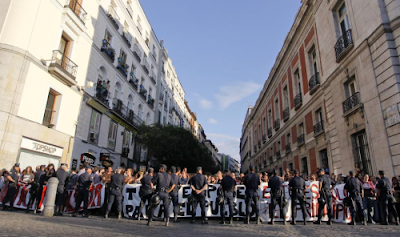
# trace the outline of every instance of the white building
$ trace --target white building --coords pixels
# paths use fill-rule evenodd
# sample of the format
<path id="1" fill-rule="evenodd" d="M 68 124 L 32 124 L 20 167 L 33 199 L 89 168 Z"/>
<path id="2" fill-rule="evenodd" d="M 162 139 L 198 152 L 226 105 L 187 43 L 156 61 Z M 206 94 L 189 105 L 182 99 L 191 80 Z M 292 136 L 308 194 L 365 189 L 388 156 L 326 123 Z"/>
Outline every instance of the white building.
<path id="1" fill-rule="evenodd" d="M 91 48 L 93 31 L 91 22 L 95 7 L 89 7 L 90 11 L 84 11 L 76 1 L 55 0 L 38 1 L 14 0 L 12 1 L 0 1 L 0 95 L 1 99 L 0 108 L 0 167 L 10 168 L 16 162 L 20 162 L 23 169 L 28 165 L 33 166 L 44 164 L 54 163 L 56 167 L 62 162 L 69 162 L 71 155 L 80 103 L 82 96 L 79 88 L 85 84 Z M 86 6 L 91 5 L 97 1 L 84 1 Z"/>

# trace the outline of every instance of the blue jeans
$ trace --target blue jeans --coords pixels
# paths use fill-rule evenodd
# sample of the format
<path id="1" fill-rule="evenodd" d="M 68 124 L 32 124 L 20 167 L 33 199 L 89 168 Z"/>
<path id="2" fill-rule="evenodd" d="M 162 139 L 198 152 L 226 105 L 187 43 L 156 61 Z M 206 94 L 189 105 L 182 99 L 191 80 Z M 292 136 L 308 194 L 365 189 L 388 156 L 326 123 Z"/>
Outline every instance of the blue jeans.
<path id="1" fill-rule="evenodd" d="M 367 221 L 372 222 L 373 220 L 375 204 L 375 198 L 373 197 L 364 197 L 363 200 L 364 216 Z"/>

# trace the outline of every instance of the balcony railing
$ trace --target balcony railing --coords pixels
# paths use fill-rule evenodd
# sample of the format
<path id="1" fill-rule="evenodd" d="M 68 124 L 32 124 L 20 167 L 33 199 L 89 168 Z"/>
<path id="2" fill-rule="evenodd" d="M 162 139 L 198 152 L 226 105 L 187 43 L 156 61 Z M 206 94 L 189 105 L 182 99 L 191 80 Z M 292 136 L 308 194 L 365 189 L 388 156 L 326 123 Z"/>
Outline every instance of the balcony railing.
<path id="1" fill-rule="evenodd" d="M 109 9 L 108 16 L 110 20 L 111 20 L 113 24 L 116 28 L 118 31 L 119 27 L 119 22 L 118 22 L 120 19 L 115 10 L 114 7 L 110 6 Z"/>
<path id="2" fill-rule="evenodd" d="M 314 125 L 314 136 L 316 136 L 320 134 L 324 131 L 324 126 L 323 121 L 322 121 L 318 122 L 318 123 Z"/>
<path id="3" fill-rule="evenodd" d="M 284 109 L 283 112 L 283 119 L 285 123 L 289 118 L 290 116 L 290 111 L 289 107 L 288 107 Z"/>
<path id="4" fill-rule="evenodd" d="M 46 126 L 49 126 L 51 124 L 53 115 L 55 112 L 54 110 L 50 109 L 45 109 L 45 111 L 42 124 Z"/>
<path id="5" fill-rule="evenodd" d="M 268 138 L 272 137 L 272 127 L 271 127 L 269 128 L 268 129 Z"/>
<path id="6" fill-rule="evenodd" d="M 151 95 L 148 95 L 148 103 L 152 109 L 154 106 L 154 100 Z"/>
<path id="7" fill-rule="evenodd" d="M 277 152 L 276 150 L 276 157 L 278 160 L 281 156 L 281 153 L 279 149 Z"/>
<path id="8" fill-rule="evenodd" d="M 261 144 L 262 144 L 260 139 L 258 142 L 258 148 L 261 148 Z"/>
<path id="9" fill-rule="evenodd" d="M 132 124 L 137 126 L 138 125 L 142 124 L 143 122 L 142 118 L 141 120 L 137 115 L 135 115 L 133 110 L 128 110 L 128 112 L 126 116 L 126 119 Z"/>
<path id="10" fill-rule="evenodd" d="M 335 51 L 336 58 L 336 62 L 339 62 L 348 51 L 350 49 L 354 46 L 353 42 L 351 29 L 349 29 L 349 30 L 345 32 L 345 34 L 340 37 L 337 41 L 334 47 Z"/>
<path id="11" fill-rule="evenodd" d="M 118 63 L 117 68 L 121 73 L 125 75 L 126 78 L 128 75 L 128 71 L 129 65 L 127 65 L 127 64 L 123 62 L 121 57 L 118 58 Z"/>
<path id="12" fill-rule="evenodd" d="M 139 80 L 135 77 L 133 72 L 131 72 L 130 75 L 129 83 L 137 90 L 138 88 L 138 84 Z"/>
<path id="13" fill-rule="evenodd" d="M 290 153 L 291 151 L 291 144 L 289 143 L 287 144 L 286 144 L 285 148 L 286 154 Z"/>
<path id="14" fill-rule="evenodd" d="M 294 99 L 295 109 L 297 109 L 301 107 L 302 103 L 302 98 L 301 93 L 300 93 L 296 95 Z"/>
<path id="15" fill-rule="evenodd" d="M 144 85 L 140 85 L 139 94 L 144 98 L 142 99 L 146 100 L 147 94 L 147 90 L 142 86 Z"/>
<path id="16" fill-rule="evenodd" d="M 346 114 L 350 111 L 354 109 L 355 108 L 360 105 L 360 99 L 359 92 L 358 92 L 351 96 L 343 102 L 343 113 Z"/>
<path id="17" fill-rule="evenodd" d="M 150 68 L 149 64 L 145 58 L 143 61 L 143 62 L 142 66 L 144 70 L 146 73 L 147 74 L 149 74 L 150 69 L 148 68 Z"/>
<path id="18" fill-rule="evenodd" d="M 80 3 L 76 0 L 69 0 L 69 2 L 68 6 L 80 20 L 84 25 L 86 19 L 87 13 L 82 7 Z"/>
<path id="19" fill-rule="evenodd" d="M 318 72 L 310 78 L 309 83 L 310 94 L 313 94 L 318 88 L 320 85 L 319 74 Z"/>
<path id="20" fill-rule="evenodd" d="M 107 39 L 103 39 L 103 44 L 101 48 L 101 51 L 105 53 L 111 60 L 113 63 L 115 59 L 115 52 L 114 47 L 113 49 Z"/>
<path id="21" fill-rule="evenodd" d="M 136 59 L 140 62 L 141 62 L 141 57 L 142 53 L 137 44 L 136 45 L 135 43 L 133 52 Z"/>
<path id="22" fill-rule="evenodd" d="M 264 133 L 262 136 L 263 143 L 266 143 L 266 135 Z"/>
<path id="23" fill-rule="evenodd" d="M 280 126 L 280 119 L 279 118 L 275 120 L 275 129 L 276 131 L 279 130 Z"/>
<path id="24" fill-rule="evenodd" d="M 132 37 L 129 33 L 130 32 L 125 32 L 125 31 L 121 34 L 123 35 L 121 35 L 125 42 L 128 46 L 130 49 L 131 45 Z"/>
<path id="25" fill-rule="evenodd" d="M 254 145 L 254 152 L 257 152 L 257 145 Z"/>
<path id="26" fill-rule="evenodd" d="M 78 66 L 70 59 L 66 56 L 60 51 L 58 50 L 54 50 L 53 53 L 52 57 L 51 62 L 48 68 L 49 73 L 53 75 L 69 86 L 76 85 L 77 83 L 75 80 Z"/>
<path id="27" fill-rule="evenodd" d="M 112 111 L 116 112 L 118 114 L 124 118 L 127 113 L 128 109 L 127 108 L 120 99 L 114 98 L 112 101 Z"/>
<path id="28" fill-rule="evenodd" d="M 297 145 L 300 146 L 304 144 L 305 142 L 305 138 L 304 134 L 302 134 L 298 136 L 297 139 Z"/>
<path id="29" fill-rule="evenodd" d="M 153 70 L 152 70 L 149 75 L 149 77 L 154 85 L 156 85 L 155 74 Z"/>

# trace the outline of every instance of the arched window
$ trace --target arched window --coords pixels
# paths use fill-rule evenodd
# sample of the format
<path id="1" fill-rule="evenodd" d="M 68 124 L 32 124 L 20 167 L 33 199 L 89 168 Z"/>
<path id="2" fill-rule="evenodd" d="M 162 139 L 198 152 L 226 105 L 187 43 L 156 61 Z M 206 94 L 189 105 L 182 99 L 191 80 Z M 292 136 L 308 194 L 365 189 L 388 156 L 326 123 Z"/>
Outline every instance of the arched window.
<path id="1" fill-rule="evenodd" d="M 143 108 L 141 103 L 140 105 L 139 103 L 138 108 L 138 116 L 141 120 L 142 118 Z"/>
<path id="2" fill-rule="evenodd" d="M 129 94 L 127 102 L 127 108 L 130 110 L 132 110 L 133 106 L 133 98 L 131 94 Z"/>
<path id="3" fill-rule="evenodd" d="M 150 114 L 151 113 L 147 113 L 146 118 L 146 124 L 149 125 L 151 123 Z"/>
<path id="4" fill-rule="evenodd" d="M 114 92 L 114 98 L 119 99 L 122 91 L 121 88 L 121 86 L 119 82 L 118 81 L 115 85 Z"/>

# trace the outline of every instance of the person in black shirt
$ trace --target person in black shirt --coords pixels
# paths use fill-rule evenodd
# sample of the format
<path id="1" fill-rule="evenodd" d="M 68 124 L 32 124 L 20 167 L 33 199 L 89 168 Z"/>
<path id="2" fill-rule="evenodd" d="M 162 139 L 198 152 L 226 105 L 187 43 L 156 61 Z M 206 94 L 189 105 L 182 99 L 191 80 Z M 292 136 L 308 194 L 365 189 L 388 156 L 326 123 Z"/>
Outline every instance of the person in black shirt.
<path id="1" fill-rule="evenodd" d="M 4 179 L 8 186 L 7 192 L 3 199 L 2 204 L 3 205 L 2 209 L 5 210 L 6 208 L 5 204 L 10 201 L 9 205 L 9 209 L 10 211 L 14 211 L 14 200 L 17 189 L 19 177 L 17 172 L 16 171 L 15 167 L 18 167 L 19 169 L 19 163 L 16 163 L 12 170 L 11 169 L 11 173 L 6 172 L 4 175 Z"/>
<path id="2" fill-rule="evenodd" d="M 283 194 L 282 183 L 283 183 L 281 178 L 277 176 L 276 172 L 275 168 L 271 173 L 273 176 L 269 178 L 269 180 L 268 185 L 271 191 L 271 204 L 269 207 L 271 221 L 268 224 L 274 225 L 275 209 L 276 205 L 279 204 L 280 210 L 280 214 L 283 219 L 283 224 L 286 225 L 286 219 L 285 215 L 283 211 L 284 207 L 283 202 Z"/>
<path id="3" fill-rule="evenodd" d="M 291 179 L 289 183 L 291 199 L 292 216 L 292 220 L 291 225 L 296 225 L 297 210 L 296 205 L 297 207 L 297 202 L 295 201 L 298 201 L 302 210 L 303 216 L 303 221 L 305 226 L 307 222 L 307 212 L 306 212 L 304 196 L 305 192 L 305 180 L 299 176 L 299 172 L 295 169 L 293 172 L 295 176 Z"/>
<path id="4" fill-rule="evenodd" d="M 319 202 L 318 215 L 318 220 L 313 224 L 320 224 L 323 212 L 325 205 L 327 205 L 328 209 L 328 217 L 329 219 L 327 223 L 329 225 L 333 224 L 332 223 L 332 193 L 331 189 L 337 184 L 327 175 L 325 175 L 325 171 L 324 169 L 320 169 L 318 175 L 320 176 L 319 187 L 320 191 L 319 192 L 321 202 Z M 321 201 L 324 200 L 325 202 Z M 332 184 L 332 188 L 331 187 Z"/>
<path id="5" fill-rule="evenodd" d="M 153 184 L 151 181 L 154 175 L 154 169 L 149 167 L 148 172 L 141 180 L 141 182 L 142 186 L 140 188 L 139 195 L 141 199 L 140 204 L 140 209 L 139 207 L 140 212 L 142 211 L 143 207 L 147 200 L 148 205 L 145 212 L 149 219 L 150 214 L 149 212 L 149 208 L 151 204 L 151 199 L 153 192 Z M 141 213 L 140 213 L 138 215 L 138 219 L 140 222 L 140 217 Z"/>
<path id="6" fill-rule="evenodd" d="M 205 191 L 208 187 L 208 183 L 206 178 L 202 173 L 202 167 L 197 167 L 197 174 L 190 179 L 189 181 L 189 185 L 191 185 L 192 191 L 193 204 L 192 209 L 192 219 L 191 223 L 195 223 L 196 210 L 197 208 L 198 203 L 200 203 L 202 220 L 202 224 L 208 224 L 208 222 L 206 219 L 205 215 L 206 209 L 205 202 Z"/>
<path id="7" fill-rule="evenodd" d="M 30 206 L 34 204 L 35 200 L 36 201 L 34 211 L 34 213 L 36 213 L 38 204 L 40 202 L 41 198 L 41 193 L 40 191 L 40 195 L 38 195 L 40 190 L 40 184 L 39 184 L 41 176 L 45 174 L 44 169 L 45 171 L 45 165 L 40 165 L 34 176 L 34 181 L 31 185 L 30 191 L 30 195 L 26 211 L 26 213 L 29 213 L 30 211 Z"/>
<path id="8" fill-rule="evenodd" d="M 252 202 L 254 203 L 256 215 L 256 223 L 260 225 L 259 212 L 259 203 L 258 188 L 260 184 L 260 180 L 259 176 L 255 174 L 255 170 L 253 166 L 249 166 L 250 173 L 245 176 L 244 181 L 244 185 L 246 186 L 246 190 L 245 192 L 246 196 L 245 200 L 246 206 L 246 217 L 245 224 L 249 224 L 250 219 L 250 215 L 252 207 Z"/>
<path id="9" fill-rule="evenodd" d="M 179 186 L 181 185 L 180 181 L 180 177 L 177 175 L 176 174 L 176 168 L 177 167 L 173 166 L 171 168 L 171 178 L 173 184 L 175 184 L 171 186 L 169 191 L 168 191 L 172 200 L 174 217 L 174 222 L 178 222 L 178 221 L 177 217 L 179 212 L 178 193 Z"/>
<path id="10" fill-rule="evenodd" d="M 353 171 L 349 171 L 349 175 L 350 177 L 347 181 L 344 187 L 345 195 L 346 197 L 350 197 L 352 200 L 352 204 L 350 208 L 352 215 L 352 221 L 347 224 L 352 225 L 356 225 L 356 213 L 360 213 L 360 219 L 362 220 L 362 224 L 367 225 L 367 223 L 364 218 L 362 199 L 364 195 L 362 184 L 358 178 L 355 178 L 355 175 Z"/>
<path id="11" fill-rule="evenodd" d="M 80 175 L 77 182 L 78 183 L 77 190 L 76 198 L 75 211 L 72 216 L 76 217 L 81 205 L 82 201 L 84 202 L 84 211 L 82 217 L 88 218 L 88 212 L 87 212 L 89 197 L 89 191 L 93 183 L 93 181 L 91 175 L 92 171 L 92 167 L 88 166 L 85 168 L 86 172 Z"/>
<path id="12" fill-rule="evenodd" d="M 385 176 L 384 170 L 380 170 L 379 173 L 380 178 L 376 187 L 378 190 L 378 199 L 381 206 L 382 214 L 383 221 L 379 224 L 384 225 L 388 225 L 388 220 L 389 210 L 392 214 L 396 225 L 399 225 L 398 214 L 395 208 L 395 204 L 391 185 L 390 181 Z"/>
<path id="13" fill-rule="evenodd" d="M 236 189 L 236 183 L 235 179 L 233 179 L 228 169 L 224 171 L 225 175 L 224 177 L 221 181 L 220 189 L 222 189 L 224 200 L 224 202 L 221 206 L 221 212 L 222 220 L 219 224 L 225 224 L 225 204 L 227 204 L 229 208 L 229 215 L 230 219 L 229 220 L 229 224 L 233 224 L 234 204 L 233 200 L 234 198 L 233 193 Z"/>
<path id="14" fill-rule="evenodd" d="M 65 188 L 68 183 L 69 177 L 69 175 L 67 171 L 67 164 L 63 163 L 62 163 L 59 170 L 56 173 L 56 177 L 57 177 L 59 181 L 57 190 L 56 201 L 56 215 L 63 215 L 63 209 L 67 193 L 65 192 Z"/>
<path id="15" fill-rule="evenodd" d="M 169 203 L 170 205 L 169 195 L 168 191 L 170 186 L 174 186 L 176 184 L 172 183 L 171 176 L 166 172 L 167 166 L 162 164 L 160 166 L 159 172 L 152 178 L 151 182 L 156 185 L 156 190 L 157 194 L 163 202 L 164 206 L 164 214 L 165 226 L 169 226 Z M 150 226 L 152 221 L 153 221 L 154 209 L 158 206 L 153 203 L 151 203 L 149 214 L 151 214 L 149 216 L 147 225 Z"/>
<path id="16" fill-rule="evenodd" d="M 110 187 L 110 193 L 109 200 L 105 216 L 106 220 L 114 202 L 116 200 L 116 204 L 118 213 L 118 219 L 122 219 L 122 213 L 121 215 L 122 209 L 122 193 L 124 182 L 124 175 L 121 174 L 121 168 L 119 167 L 115 170 L 115 174 L 111 176 Z"/>

